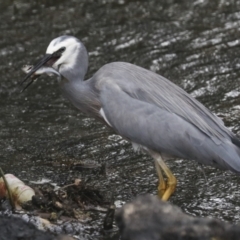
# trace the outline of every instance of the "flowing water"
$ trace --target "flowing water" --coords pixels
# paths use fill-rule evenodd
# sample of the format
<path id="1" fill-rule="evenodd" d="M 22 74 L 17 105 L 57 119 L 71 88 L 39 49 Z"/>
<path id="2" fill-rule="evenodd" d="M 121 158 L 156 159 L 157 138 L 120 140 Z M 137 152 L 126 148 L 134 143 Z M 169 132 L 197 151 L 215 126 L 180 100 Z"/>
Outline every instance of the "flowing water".
<path id="1" fill-rule="evenodd" d="M 83 115 L 61 96 L 56 79 L 44 76 L 21 94 L 19 84 L 25 75 L 20 68 L 25 64 L 32 64 L 43 55 L 47 46 L 52 39 L 63 34 L 75 35 L 83 41 L 89 52 L 90 60 L 88 77 L 106 63 L 114 61 L 127 61 L 161 74 L 183 88 L 219 116 L 234 133 L 239 134 L 240 102 L 239 80 L 240 76 L 240 2 L 231 0 L 227 1 L 219 0 L 160 0 L 143 1 L 131 0 L 109 0 L 29 1 L 25 0 L 13 1 L 0 0 L 0 157 L 0 166 L 7 172 L 13 173 L 24 181 L 34 181 L 47 178 L 59 184 L 63 184 L 68 180 L 78 177 L 86 180 L 102 191 L 121 203 L 132 199 L 137 195 L 147 193 L 156 194 L 157 178 L 152 159 L 148 156 L 134 153 L 131 145 L 99 123 Z M 178 179 L 178 189 L 170 201 L 183 209 L 183 211 L 195 216 L 208 216 L 232 222 L 240 222 L 240 176 L 205 166 L 201 168 L 195 161 L 180 160 L 167 162 Z M 113 239 L 112 235 L 101 231 L 104 214 L 95 214 L 92 220 L 86 223 L 80 233 L 87 239 Z M 95 169 L 73 170 L 68 167 L 69 162 L 81 162 L 105 167 L 103 172 Z"/>

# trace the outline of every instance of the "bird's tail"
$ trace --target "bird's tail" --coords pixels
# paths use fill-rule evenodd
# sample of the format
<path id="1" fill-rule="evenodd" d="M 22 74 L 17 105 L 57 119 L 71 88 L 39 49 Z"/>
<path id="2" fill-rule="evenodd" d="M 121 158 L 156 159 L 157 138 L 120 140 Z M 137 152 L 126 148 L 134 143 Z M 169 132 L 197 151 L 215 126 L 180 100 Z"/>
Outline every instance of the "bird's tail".
<path id="1" fill-rule="evenodd" d="M 232 172 L 240 173 L 240 140 L 234 136 L 234 137 L 231 138 L 231 143 L 230 141 L 227 143 L 223 145 L 223 148 L 224 152 L 220 151 L 219 153 L 219 157 L 221 157 L 225 163 L 226 164 L 229 166 L 229 170 L 234 171 Z"/>
<path id="2" fill-rule="evenodd" d="M 236 137 L 235 136 L 231 138 L 232 143 L 240 149 L 240 140 Z"/>

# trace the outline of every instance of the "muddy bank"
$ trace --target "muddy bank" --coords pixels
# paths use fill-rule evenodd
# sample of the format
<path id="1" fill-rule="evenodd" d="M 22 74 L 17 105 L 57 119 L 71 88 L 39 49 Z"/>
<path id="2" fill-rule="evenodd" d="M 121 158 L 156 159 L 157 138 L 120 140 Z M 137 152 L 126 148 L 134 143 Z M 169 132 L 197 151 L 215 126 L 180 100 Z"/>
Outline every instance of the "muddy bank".
<path id="1" fill-rule="evenodd" d="M 13 224 L 20 224 L 19 229 L 16 229 L 16 232 L 20 232 L 21 227 L 26 229 L 26 234 L 34 234 L 28 232 L 28 222 L 30 229 L 36 229 L 30 226 L 32 224 L 38 229 L 57 234 L 61 233 L 64 234 L 77 235 L 77 239 L 86 239 L 89 237 L 84 234 L 88 224 L 92 221 L 97 212 L 102 215 L 102 223 L 99 231 L 112 231 L 113 229 L 115 206 L 112 199 L 110 199 L 99 190 L 88 186 L 88 184 L 78 179 L 75 180 L 63 186 L 58 186 L 55 184 L 40 182 L 33 182 L 27 185 L 11 174 L 6 174 L 3 183 L 0 178 L 0 221 L 2 229 L 6 221 L 7 222 Z M 16 221 L 15 218 L 27 221 L 25 225 L 21 226 L 21 221 Z M 10 233 L 6 230 L 5 236 Z M 116 233 L 116 229 L 112 232 Z M 8 216 L 14 216 L 11 218 Z"/>
<path id="2" fill-rule="evenodd" d="M 214 239 L 223 240 L 238 240 L 240 235 L 240 224 L 235 225 L 215 219 L 205 218 L 193 217 L 182 212 L 180 208 L 168 202 L 161 201 L 157 196 L 145 195 L 138 197 L 131 202 L 125 204 L 122 208 L 117 210 L 115 217 L 120 231 L 120 239 L 127 240 L 177 240 L 210 240 Z M 32 223 L 23 220 L 19 217 L 0 216 L 0 240 L 15 240 L 19 239 L 38 240 L 44 239 L 49 240 L 69 240 L 74 239 L 68 236 L 49 233 L 50 227 L 48 226 L 48 232 L 39 231 Z M 38 224 L 38 227 L 47 230 L 47 225 L 50 225 L 50 222 L 40 220 L 41 224 Z M 70 226 L 77 228 L 76 222 L 68 223 L 68 228 L 72 228 Z M 87 239 L 83 236 L 81 238 L 79 232 L 77 239 L 83 240 Z M 54 232 L 54 226 L 52 226 L 50 231 Z M 109 212 L 112 218 L 114 212 Z M 35 220 L 35 226 L 37 221 Z"/>

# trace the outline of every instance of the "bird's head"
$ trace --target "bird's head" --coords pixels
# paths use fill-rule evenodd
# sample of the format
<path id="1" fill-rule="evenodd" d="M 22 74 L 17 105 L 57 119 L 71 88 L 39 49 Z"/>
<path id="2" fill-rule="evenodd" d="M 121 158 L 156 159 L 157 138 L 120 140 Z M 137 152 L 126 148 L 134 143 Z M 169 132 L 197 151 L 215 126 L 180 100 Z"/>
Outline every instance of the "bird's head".
<path id="1" fill-rule="evenodd" d="M 63 76 L 70 81 L 78 80 L 79 79 L 83 79 L 86 73 L 88 66 L 88 55 L 85 47 L 81 41 L 76 38 L 72 36 L 61 36 L 52 40 L 47 48 L 45 56 L 34 66 L 29 70 L 26 76 L 23 81 L 24 82 L 29 78 L 35 79 L 40 75 L 45 73 L 50 74 L 55 74 L 59 76 Z M 27 87 L 31 84 L 33 80 L 27 86 Z"/>

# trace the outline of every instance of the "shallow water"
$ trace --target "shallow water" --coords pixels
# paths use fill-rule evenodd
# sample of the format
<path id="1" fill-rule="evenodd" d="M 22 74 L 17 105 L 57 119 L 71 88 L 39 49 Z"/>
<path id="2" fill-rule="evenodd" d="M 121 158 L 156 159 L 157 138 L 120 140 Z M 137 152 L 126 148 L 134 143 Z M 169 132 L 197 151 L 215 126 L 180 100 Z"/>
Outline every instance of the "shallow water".
<path id="1" fill-rule="evenodd" d="M 183 1 L 172 0 L 162 1 L 155 0 L 143 2 L 134 0 L 62 1 L 0 1 L 0 71 L 1 75 L 0 88 L 0 152 L 1 166 L 5 172 L 11 172 L 23 180 L 32 181 L 47 178 L 62 185 L 68 180 L 78 177 L 85 179 L 105 193 L 120 201 L 127 201 L 140 194 L 147 193 L 156 194 L 157 180 L 153 162 L 150 157 L 134 153 L 130 145 L 98 122 L 81 114 L 62 97 L 54 78 L 43 77 L 21 94 L 19 84 L 24 75 L 20 68 L 25 64 L 31 64 L 41 57 L 51 39 L 60 35 L 67 34 L 75 35 L 84 42 L 89 52 L 90 58 L 88 77 L 106 63 L 113 61 L 127 61 L 152 70 L 170 79 L 195 97 L 218 115 L 233 132 L 240 134 L 239 122 L 240 112 L 239 88 L 240 66 L 239 56 L 240 52 L 240 3 L 236 1 L 209 0 Z M 204 171 L 194 162 L 181 160 L 167 162 L 178 179 L 178 188 L 171 201 L 189 214 L 199 216 L 209 216 L 232 222 L 239 222 L 240 196 L 240 178 L 234 174 L 203 166 Z M 101 232 L 103 214 L 97 214 L 82 232 L 89 239 L 111 238 L 111 234 Z M 89 163 L 106 166 L 105 172 L 93 170 L 69 170 L 68 161 Z"/>

